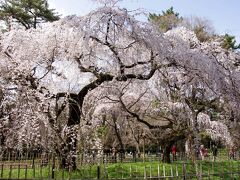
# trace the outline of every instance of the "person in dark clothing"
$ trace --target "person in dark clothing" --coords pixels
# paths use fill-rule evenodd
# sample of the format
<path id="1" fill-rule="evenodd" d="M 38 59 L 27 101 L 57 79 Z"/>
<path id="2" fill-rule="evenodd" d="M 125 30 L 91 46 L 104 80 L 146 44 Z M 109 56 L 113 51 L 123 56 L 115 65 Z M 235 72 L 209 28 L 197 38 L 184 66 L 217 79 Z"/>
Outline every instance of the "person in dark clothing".
<path id="1" fill-rule="evenodd" d="M 213 144 L 212 148 L 213 158 L 214 163 L 215 162 L 217 155 L 218 150 L 216 145 L 214 144 Z"/>

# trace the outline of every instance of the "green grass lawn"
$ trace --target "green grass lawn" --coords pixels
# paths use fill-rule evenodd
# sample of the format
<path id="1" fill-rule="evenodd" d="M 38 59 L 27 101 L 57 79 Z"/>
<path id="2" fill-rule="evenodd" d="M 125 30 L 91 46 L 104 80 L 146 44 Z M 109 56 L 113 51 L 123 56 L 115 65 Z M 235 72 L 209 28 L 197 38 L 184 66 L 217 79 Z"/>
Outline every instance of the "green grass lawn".
<path id="1" fill-rule="evenodd" d="M 213 162 L 203 161 L 205 162 L 200 162 L 196 165 L 189 162 L 185 164 L 178 162 L 171 164 L 167 164 L 155 162 L 149 163 L 136 163 L 112 164 L 107 167 L 108 174 L 108 178 L 140 178 L 145 177 L 149 178 L 158 177 L 164 177 L 181 176 L 185 175 L 188 179 L 194 179 L 196 176 L 196 168 L 204 176 L 210 176 L 211 179 L 240 179 L 240 174 L 237 174 L 237 172 L 240 173 L 239 162 L 235 161 L 218 162 L 212 163 Z"/>
<path id="2" fill-rule="evenodd" d="M 240 161 L 227 161 L 217 162 L 213 163 L 209 161 L 200 161 L 195 165 L 190 162 L 184 163 L 179 161 L 169 164 L 153 161 L 155 162 L 147 162 L 115 163 L 103 164 L 99 166 L 100 170 L 100 179 L 122 179 L 126 178 L 131 179 L 138 179 L 158 177 L 166 177 L 179 176 L 181 180 L 184 175 L 188 179 L 196 179 L 196 169 L 201 175 L 207 177 L 204 179 L 240 179 Z M 0 178 L 5 179 L 11 178 L 14 179 L 34 179 L 32 178 L 41 179 L 50 179 L 52 176 L 52 166 L 48 166 L 42 167 L 36 165 L 33 169 L 30 165 L 26 170 L 25 166 L 19 166 L 15 165 L 11 168 L 4 165 L 2 168 L 0 165 Z M 97 179 L 98 175 L 98 165 L 91 165 L 93 166 L 86 165 L 78 168 L 78 170 L 71 172 L 67 170 L 62 170 L 58 168 L 55 168 L 54 173 L 54 179 Z"/>

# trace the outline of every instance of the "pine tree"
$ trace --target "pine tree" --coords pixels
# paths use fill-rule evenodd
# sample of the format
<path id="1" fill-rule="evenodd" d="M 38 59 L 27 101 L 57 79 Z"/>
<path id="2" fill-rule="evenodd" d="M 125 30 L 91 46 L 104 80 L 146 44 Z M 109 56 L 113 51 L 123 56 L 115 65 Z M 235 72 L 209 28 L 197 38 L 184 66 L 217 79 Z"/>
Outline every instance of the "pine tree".
<path id="1" fill-rule="evenodd" d="M 225 34 L 223 38 L 223 41 L 221 45 L 222 47 L 223 48 L 228 50 L 231 49 L 233 50 L 240 49 L 240 44 L 236 45 L 236 41 L 235 36 L 229 35 L 230 34 Z"/>
<path id="2" fill-rule="evenodd" d="M 32 28 L 36 28 L 38 23 L 50 21 L 50 22 L 55 21 L 59 19 L 59 15 L 58 14 L 54 12 L 54 9 L 50 9 L 47 0 L 5 0 L 1 2 L 0 7 L 0 19 L 5 21 L 8 27 L 12 26 L 10 21 L 11 19 L 25 27 L 27 29 Z"/>
<path id="3" fill-rule="evenodd" d="M 182 17 L 179 17 L 179 13 L 174 12 L 173 7 L 171 7 L 165 11 L 162 11 L 162 14 L 158 14 L 152 13 L 149 14 L 149 21 L 158 26 L 159 26 L 160 30 L 164 32 L 168 31 L 175 27 L 182 21 Z"/>

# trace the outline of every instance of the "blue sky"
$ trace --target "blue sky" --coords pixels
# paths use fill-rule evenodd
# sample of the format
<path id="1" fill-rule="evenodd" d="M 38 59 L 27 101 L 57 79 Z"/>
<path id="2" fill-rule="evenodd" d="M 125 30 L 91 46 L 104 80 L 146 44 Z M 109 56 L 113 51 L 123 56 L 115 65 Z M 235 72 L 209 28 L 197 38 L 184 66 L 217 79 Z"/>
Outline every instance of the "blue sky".
<path id="1" fill-rule="evenodd" d="M 154 13 L 160 13 L 165 10 L 173 6 L 175 11 L 179 13 L 183 17 L 197 16 L 205 18 L 211 21 L 215 30 L 219 34 L 223 34 L 228 33 L 236 36 L 239 43 L 240 41 L 240 20 L 239 16 L 240 8 L 240 0 L 123 0 L 119 5 L 126 8 L 130 10 L 134 10 L 139 8 L 143 8 L 147 11 Z M 99 6 L 94 2 L 90 0 L 48 0 L 51 7 L 57 9 L 55 10 L 64 16 L 75 14 L 80 15 L 84 15 Z"/>

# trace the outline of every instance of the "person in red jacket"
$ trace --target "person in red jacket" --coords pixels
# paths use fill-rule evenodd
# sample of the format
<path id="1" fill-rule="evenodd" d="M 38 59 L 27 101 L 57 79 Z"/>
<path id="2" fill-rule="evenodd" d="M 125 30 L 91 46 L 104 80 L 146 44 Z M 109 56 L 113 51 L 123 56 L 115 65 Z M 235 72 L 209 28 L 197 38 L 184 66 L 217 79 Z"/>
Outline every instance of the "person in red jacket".
<path id="1" fill-rule="evenodd" d="M 178 159 L 176 159 L 176 154 L 177 150 L 175 145 L 173 145 L 171 149 L 173 159 L 173 161 Z"/>

